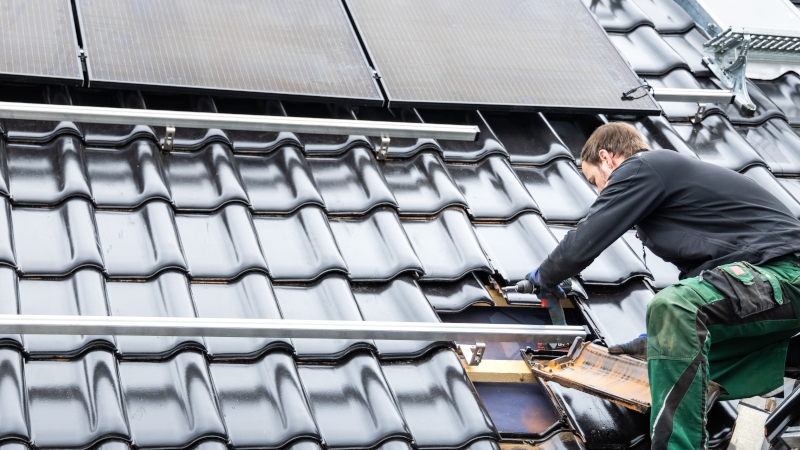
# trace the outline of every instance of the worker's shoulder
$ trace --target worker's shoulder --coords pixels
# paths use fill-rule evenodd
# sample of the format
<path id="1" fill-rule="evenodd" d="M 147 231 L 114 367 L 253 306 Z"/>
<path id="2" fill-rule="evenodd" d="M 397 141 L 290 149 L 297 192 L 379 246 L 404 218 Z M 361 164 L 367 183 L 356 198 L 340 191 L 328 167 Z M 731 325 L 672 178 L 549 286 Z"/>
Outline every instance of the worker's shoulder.
<path id="1" fill-rule="evenodd" d="M 707 163 L 703 163 L 698 159 L 692 158 L 670 150 L 651 150 L 647 151 L 642 151 L 636 154 L 635 158 L 641 161 L 642 165 L 651 169 L 657 173 L 661 174 L 690 169 L 695 170 L 708 166 L 714 166 Z"/>

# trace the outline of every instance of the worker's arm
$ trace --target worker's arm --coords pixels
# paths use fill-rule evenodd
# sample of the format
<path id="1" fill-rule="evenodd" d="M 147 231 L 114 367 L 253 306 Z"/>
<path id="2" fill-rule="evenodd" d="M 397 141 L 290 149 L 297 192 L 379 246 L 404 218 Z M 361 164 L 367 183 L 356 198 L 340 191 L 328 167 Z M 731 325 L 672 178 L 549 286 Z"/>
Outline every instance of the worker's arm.
<path id="1" fill-rule="evenodd" d="M 634 156 L 627 160 L 611 173 L 607 185 L 591 207 L 586 217 L 580 221 L 576 229 L 570 231 L 551 254 L 544 260 L 539 269 L 539 277 L 544 286 L 553 287 L 563 280 L 576 275 L 592 263 L 599 254 L 640 221 L 649 215 L 664 200 L 666 193 L 664 185 L 657 173 L 641 158 Z"/>

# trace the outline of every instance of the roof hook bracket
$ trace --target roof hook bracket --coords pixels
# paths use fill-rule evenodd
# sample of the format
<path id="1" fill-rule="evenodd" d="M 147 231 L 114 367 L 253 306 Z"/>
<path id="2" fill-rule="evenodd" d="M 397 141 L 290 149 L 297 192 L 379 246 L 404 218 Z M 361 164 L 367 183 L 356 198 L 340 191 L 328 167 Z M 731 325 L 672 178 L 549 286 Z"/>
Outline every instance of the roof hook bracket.
<path id="1" fill-rule="evenodd" d="M 462 355 L 469 366 L 475 366 L 479 365 L 483 357 L 485 349 L 485 343 L 478 342 L 474 345 L 469 345 L 459 344 L 457 347 L 457 353 Z"/>
<path id="2" fill-rule="evenodd" d="M 163 151 L 172 151 L 174 147 L 174 141 L 176 130 L 175 126 L 167 126 L 164 141 L 161 147 Z"/>
<path id="3" fill-rule="evenodd" d="M 698 103 L 698 108 L 694 116 L 690 117 L 690 121 L 694 124 L 700 124 L 705 116 L 707 105 L 708 104 L 700 102 L 702 103 Z"/>
<path id="4" fill-rule="evenodd" d="M 756 108 L 747 91 L 746 78 L 747 54 L 753 41 L 750 34 L 741 29 L 735 30 L 731 27 L 705 43 L 704 50 L 714 56 L 705 56 L 702 61 L 716 77 L 715 82 L 723 89 L 730 90 L 735 96 L 734 100 L 744 114 L 751 115 L 755 112 Z"/>
<path id="5" fill-rule="evenodd" d="M 390 143 L 390 138 L 387 134 L 382 134 L 381 137 L 380 144 L 375 147 L 376 157 L 379 160 L 385 160 L 387 156 Z"/>

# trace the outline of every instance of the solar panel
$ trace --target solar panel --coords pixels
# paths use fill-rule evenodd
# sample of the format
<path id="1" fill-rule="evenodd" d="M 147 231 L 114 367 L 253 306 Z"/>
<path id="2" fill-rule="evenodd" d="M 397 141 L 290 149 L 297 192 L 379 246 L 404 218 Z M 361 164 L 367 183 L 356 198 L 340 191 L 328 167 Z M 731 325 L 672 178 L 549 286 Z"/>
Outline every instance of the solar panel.
<path id="1" fill-rule="evenodd" d="M 383 99 L 344 9 L 339 0 L 76 0 L 91 86 L 151 86 L 225 92 L 229 91 L 306 98 L 321 97 L 346 99 L 362 104 L 383 104 Z"/>
<path id="2" fill-rule="evenodd" d="M 391 106 L 440 106 L 444 104 L 459 104 L 472 107 L 502 109 L 572 109 L 615 112 L 657 113 L 660 109 L 649 96 L 632 101 L 621 100 L 622 93 L 640 84 L 632 70 L 615 49 L 602 29 L 580 0 L 345 0 L 369 54 L 380 76 Z"/>
<path id="3" fill-rule="evenodd" d="M 24 81 L 33 81 L 30 79 L 46 79 L 80 85 L 83 81 L 82 66 L 79 57 L 77 39 L 70 0 L 0 0 L 0 74 L 3 78 Z"/>

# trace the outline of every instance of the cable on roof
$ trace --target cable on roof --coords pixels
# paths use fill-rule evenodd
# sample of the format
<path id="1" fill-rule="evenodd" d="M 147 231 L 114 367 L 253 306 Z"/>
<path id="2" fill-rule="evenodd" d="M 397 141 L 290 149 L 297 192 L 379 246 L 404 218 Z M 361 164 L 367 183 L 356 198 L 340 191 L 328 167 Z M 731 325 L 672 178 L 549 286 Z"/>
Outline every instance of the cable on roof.
<path id="1" fill-rule="evenodd" d="M 633 100 L 645 97 L 648 92 L 652 93 L 654 88 L 647 83 L 643 84 L 638 86 L 623 93 L 621 98 L 623 101 L 628 100 Z M 639 89 L 643 89 L 643 93 L 638 96 L 631 95 Z"/>

